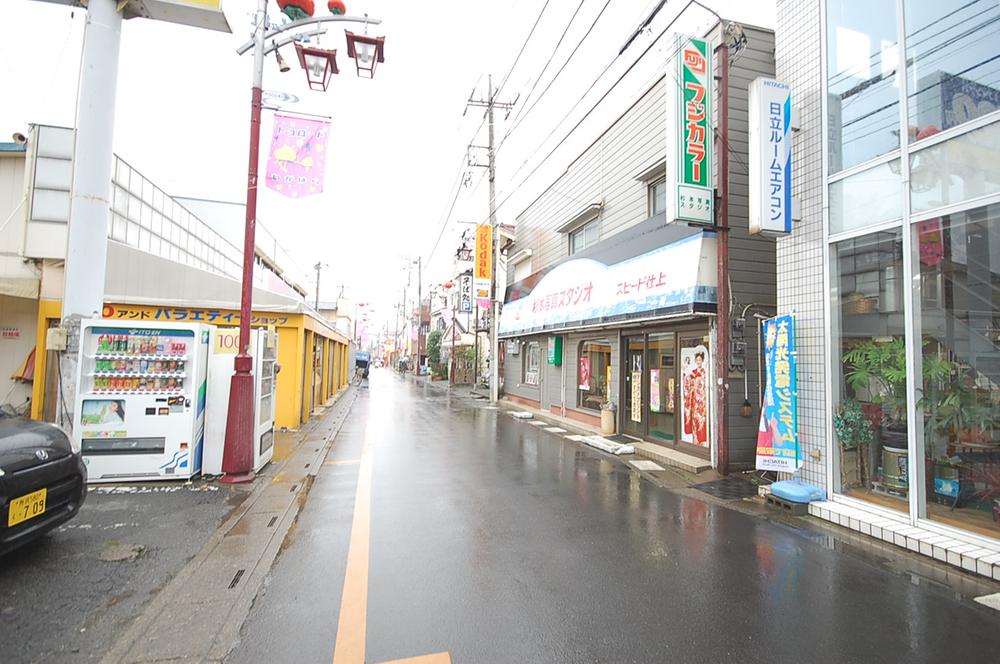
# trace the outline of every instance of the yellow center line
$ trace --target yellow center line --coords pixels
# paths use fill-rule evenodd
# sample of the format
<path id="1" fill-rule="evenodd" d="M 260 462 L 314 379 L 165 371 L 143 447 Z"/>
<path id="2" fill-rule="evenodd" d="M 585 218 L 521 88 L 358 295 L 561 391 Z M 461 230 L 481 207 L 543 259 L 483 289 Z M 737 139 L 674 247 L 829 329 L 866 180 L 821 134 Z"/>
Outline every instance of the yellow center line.
<path id="1" fill-rule="evenodd" d="M 369 434 L 366 430 L 358 476 L 353 518 L 335 646 L 333 664 L 364 664 L 365 660 L 367 601 L 369 562 L 371 488 L 372 470 Z"/>

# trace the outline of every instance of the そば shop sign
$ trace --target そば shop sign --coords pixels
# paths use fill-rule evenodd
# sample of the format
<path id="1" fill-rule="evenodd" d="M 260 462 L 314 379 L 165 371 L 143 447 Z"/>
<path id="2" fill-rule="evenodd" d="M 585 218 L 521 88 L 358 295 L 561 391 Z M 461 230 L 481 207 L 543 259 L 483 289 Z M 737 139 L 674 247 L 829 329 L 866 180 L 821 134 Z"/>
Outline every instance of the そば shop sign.
<path id="1" fill-rule="evenodd" d="M 792 175 L 791 104 L 791 89 L 789 84 L 761 77 L 752 81 L 749 90 L 750 184 L 750 234 L 778 235 L 789 234 L 792 229 L 791 195 Z"/>
<path id="2" fill-rule="evenodd" d="M 710 224 L 714 222 L 714 194 L 712 186 L 711 154 L 713 137 L 711 125 L 711 114 L 713 90 L 713 77 L 711 52 L 707 40 L 682 37 L 676 60 L 677 71 L 675 92 L 668 100 L 668 163 L 672 155 L 677 168 L 667 170 L 671 185 L 667 194 L 669 220 Z"/>
<path id="3" fill-rule="evenodd" d="M 762 333 L 765 341 L 765 364 L 766 382 L 757 441 L 756 458 L 756 469 L 761 470 L 795 472 L 801 465 L 797 420 L 796 353 L 793 315 L 787 314 L 763 321 Z"/>

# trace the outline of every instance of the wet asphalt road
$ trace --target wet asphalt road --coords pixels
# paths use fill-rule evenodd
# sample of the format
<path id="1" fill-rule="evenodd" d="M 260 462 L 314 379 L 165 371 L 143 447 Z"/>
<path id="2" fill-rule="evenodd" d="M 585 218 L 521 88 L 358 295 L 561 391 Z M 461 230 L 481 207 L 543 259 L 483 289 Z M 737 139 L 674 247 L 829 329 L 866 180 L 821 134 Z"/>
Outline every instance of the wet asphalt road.
<path id="1" fill-rule="evenodd" d="M 872 560 L 828 548 L 811 534 L 658 488 L 615 459 L 435 387 L 418 385 L 380 370 L 355 405 L 311 491 L 305 508 L 248 619 L 229 662 L 332 662 L 363 444 L 367 441 L 372 459 L 370 548 L 365 662 L 377 662 L 447 651 L 455 663 L 712 662 L 997 662 L 1000 651 L 1000 614 L 942 588 L 918 584 Z"/>

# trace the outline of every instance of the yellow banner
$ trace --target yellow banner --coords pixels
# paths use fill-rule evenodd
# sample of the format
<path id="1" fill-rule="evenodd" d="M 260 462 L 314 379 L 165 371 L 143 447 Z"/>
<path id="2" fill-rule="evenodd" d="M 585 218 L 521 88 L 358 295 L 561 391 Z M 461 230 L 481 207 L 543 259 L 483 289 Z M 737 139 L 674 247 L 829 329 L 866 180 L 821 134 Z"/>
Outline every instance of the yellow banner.
<path id="1" fill-rule="evenodd" d="M 477 227 L 476 236 L 475 261 L 475 269 L 474 276 L 477 281 L 490 281 L 492 273 L 492 227 L 488 224 L 482 224 Z"/>

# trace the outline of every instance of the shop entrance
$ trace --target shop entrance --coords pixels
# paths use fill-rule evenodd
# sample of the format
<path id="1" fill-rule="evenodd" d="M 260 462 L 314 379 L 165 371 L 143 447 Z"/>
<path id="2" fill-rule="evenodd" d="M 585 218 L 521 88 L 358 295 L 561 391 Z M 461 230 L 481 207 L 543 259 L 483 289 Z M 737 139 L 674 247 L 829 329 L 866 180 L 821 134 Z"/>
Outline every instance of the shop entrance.
<path id="1" fill-rule="evenodd" d="M 622 393 L 621 430 L 624 434 L 662 444 L 673 445 L 700 456 L 707 456 L 709 452 L 708 424 L 709 420 L 708 336 L 703 332 L 681 328 L 677 331 L 665 331 L 623 336 Z"/>

